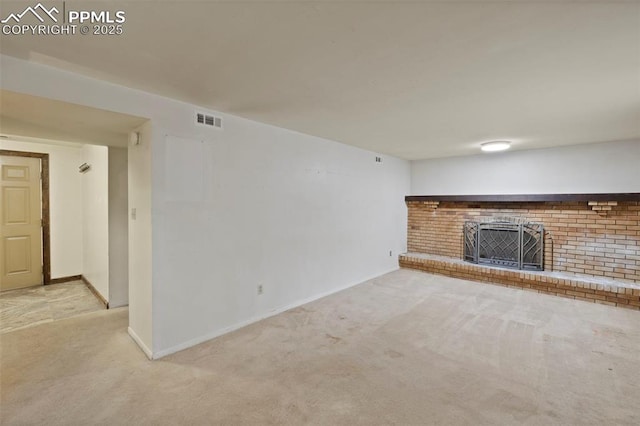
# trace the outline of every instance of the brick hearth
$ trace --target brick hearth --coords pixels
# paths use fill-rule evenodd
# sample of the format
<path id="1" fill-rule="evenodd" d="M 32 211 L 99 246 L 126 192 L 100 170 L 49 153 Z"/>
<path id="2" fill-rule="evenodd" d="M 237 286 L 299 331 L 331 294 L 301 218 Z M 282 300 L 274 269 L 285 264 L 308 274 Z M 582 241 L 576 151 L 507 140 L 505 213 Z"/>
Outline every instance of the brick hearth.
<path id="1" fill-rule="evenodd" d="M 458 278 L 500 285 L 590 302 L 604 304 L 636 310 L 640 310 L 640 285 L 603 278 L 591 277 L 555 272 L 537 272 L 508 269 L 471 264 L 462 260 L 439 256 L 416 253 L 406 253 L 399 256 L 399 262 L 401 267 Z"/>
<path id="2" fill-rule="evenodd" d="M 604 201 L 516 202 L 414 201 L 408 200 L 408 253 L 400 256 L 400 266 L 461 278 L 498 284 L 588 301 L 608 304 L 640 310 L 640 203 L 636 201 Z M 519 271 L 462 262 L 462 232 L 464 221 L 493 220 L 504 217 L 542 223 L 545 229 L 544 272 Z"/>

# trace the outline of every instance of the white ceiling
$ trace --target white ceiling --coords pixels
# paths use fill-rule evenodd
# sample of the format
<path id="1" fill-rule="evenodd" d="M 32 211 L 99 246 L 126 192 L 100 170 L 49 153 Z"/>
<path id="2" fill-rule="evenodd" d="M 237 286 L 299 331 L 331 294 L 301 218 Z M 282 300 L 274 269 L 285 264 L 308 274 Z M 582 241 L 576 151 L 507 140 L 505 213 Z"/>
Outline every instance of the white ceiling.
<path id="1" fill-rule="evenodd" d="M 19 136 L 78 143 L 126 147 L 128 142 L 129 133 L 144 123 L 147 119 L 124 114 L 27 95 L 4 90 L 0 90 L 0 130 L 3 135 Z"/>
<path id="2" fill-rule="evenodd" d="M 640 138 L 640 2 L 503 1 L 427 2 L 143 2 L 96 3 L 102 7 L 127 11 L 124 36 L 21 37 L 2 36 L 1 53 L 69 69 L 76 72 L 267 123 L 409 159 L 475 154 L 481 142 L 496 139 L 512 139 L 515 150 Z M 19 7 L 3 1 L 3 14 Z"/>

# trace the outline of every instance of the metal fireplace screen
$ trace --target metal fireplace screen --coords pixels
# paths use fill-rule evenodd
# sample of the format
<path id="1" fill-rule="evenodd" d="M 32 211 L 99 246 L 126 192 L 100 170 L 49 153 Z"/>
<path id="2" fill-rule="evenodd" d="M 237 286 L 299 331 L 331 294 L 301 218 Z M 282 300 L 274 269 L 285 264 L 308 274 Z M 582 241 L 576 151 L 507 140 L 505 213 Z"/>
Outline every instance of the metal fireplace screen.
<path id="1" fill-rule="evenodd" d="M 466 222 L 464 226 L 464 260 L 474 263 L 485 264 L 517 269 L 534 270 L 543 270 L 543 258 L 544 230 L 542 224 L 532 223 L 490 222 L 486 223 Z"/>

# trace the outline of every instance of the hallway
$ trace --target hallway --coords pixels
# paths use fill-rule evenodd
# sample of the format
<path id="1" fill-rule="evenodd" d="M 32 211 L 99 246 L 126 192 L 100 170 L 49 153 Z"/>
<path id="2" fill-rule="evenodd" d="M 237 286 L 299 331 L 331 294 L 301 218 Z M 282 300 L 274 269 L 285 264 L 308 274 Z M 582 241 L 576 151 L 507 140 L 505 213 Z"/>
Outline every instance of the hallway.
<path id="1" fill-rule="evenodd" d="M 65 283 L 47 285 L 9 291 L 0 293 L 0 333 L 3 333 L 46 323 L 87 313 L 105 309 L 104 305 L 97 299 L 82 281 L 78 280 Z"/>

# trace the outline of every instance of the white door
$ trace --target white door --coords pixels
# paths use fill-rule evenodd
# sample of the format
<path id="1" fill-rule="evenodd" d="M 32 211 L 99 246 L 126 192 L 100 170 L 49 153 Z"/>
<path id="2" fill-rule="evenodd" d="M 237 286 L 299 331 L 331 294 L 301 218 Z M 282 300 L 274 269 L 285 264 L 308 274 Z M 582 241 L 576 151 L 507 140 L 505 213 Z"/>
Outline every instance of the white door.
<path id="1" fill-rule="evenodd" d="M 0 230 L 0 291 L 9 290 L 43 284 L 42 265 L 42 223 L 40 159 L 28 157 L 0 156 L 0 213 L 1 217 Z"/>

